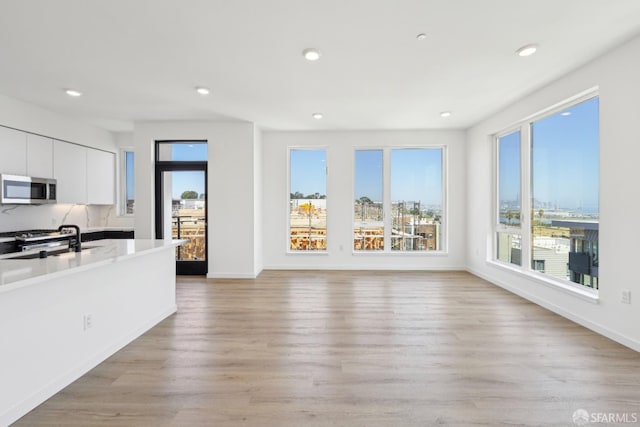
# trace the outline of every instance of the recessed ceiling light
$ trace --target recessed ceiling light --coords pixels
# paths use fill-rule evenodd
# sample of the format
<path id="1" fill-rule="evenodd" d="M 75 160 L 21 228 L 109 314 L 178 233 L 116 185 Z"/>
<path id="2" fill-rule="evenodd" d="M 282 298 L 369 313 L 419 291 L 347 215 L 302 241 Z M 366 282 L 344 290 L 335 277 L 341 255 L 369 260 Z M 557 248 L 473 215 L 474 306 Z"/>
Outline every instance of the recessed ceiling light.
<path id="1" fill-rule="evenodd" d="M 319 59 L 321 55 L 320 51 L 314 48 L 307 48 L 302 52 L 305 59 L 309 61 L 315 61 Z"/>
<path id="2" fill-rule="evenodd" d="M 201 95 L 207 95 L 211 92 L 210 91 L 208 88 L 204 87 L 196 87 L 196 91 Z"/>
<path id="3" fill-rule="evenodd" d="M 444 118 L 450 117 L 452 114 L 452 112 L 450 111 L 444 111 L 440 113 L 440 116 Z"/>
<path id="4" fill-rule="evenodd" d="M 418 40 L 422 40 L 426 39 L 427 35 L 424 33 L 419 33 L 421 34 L 417 34 L 416 39 Z"/>
<path id="5" fill-rule="evenodd" d="M 537 50 L 537 45 L 533 44 L 531 44 L 523 46 L 516 50 L 516 54 L 522 57 L 525 57 L 533 55 Z"/>
<path id="6" fill-rule="evenodd" d="M 79 91 L 72 89 L 65 89 L 65 93 L 70 96 L 73 97 L 78 97 L 82 95 L 83 94 Z"/>
<path id="7" fill-rule="evenodd" d="M 317 113 L 313 113 L 312 116 L 314 119 L 319 120 L 323 118 L 323 114 L 321 113 L 315 112 Z"/>

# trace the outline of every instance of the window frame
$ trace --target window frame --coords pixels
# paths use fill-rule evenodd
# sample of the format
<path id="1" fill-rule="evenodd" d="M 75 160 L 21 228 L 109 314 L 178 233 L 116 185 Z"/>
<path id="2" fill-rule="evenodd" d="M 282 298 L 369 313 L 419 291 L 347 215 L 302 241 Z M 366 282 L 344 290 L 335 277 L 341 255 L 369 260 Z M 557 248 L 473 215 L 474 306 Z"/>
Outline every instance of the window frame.
<path id="1" fill-rule="evenodd" d="M 353 168 L 351 192 L 351 234 L 350 238 L 352 255 L 360 256 L 365 255 L 419 256 L 439 256 L 448 255 L 449 243 L 448 239 L 449 235 L 448 231 L 449 217 L 448 194 L 448 147 L 443 144 L 430 144 L 425 145 L 379 146 L 363 146 L 353 147 L 351 164 Z M 396 150 L 414 149 L 441 150 L 441 190 L 442 194 L 441 241 L 439 250 L 392 250 L 391 245 L 392 216 L 391 183 L 391 151 Z M 381 150 L 383 154 L 383 212 L 384 234 L 384 250 L 355 250 L 353 243 L 355 224 L 355 212 L 353 204 L 356 198 L 355 185 L 355 175 L 356 151 L 366 151 L 369 150 Z"/>
<path id="2" fill-rule="evenodd" d="M 527 169 L 524 158 L 525 154 L 523 150 L 524 141 L 528 135 L 521 125 L 510 127 L 498 133 L 493 136 L 494 180 L 493 186 L 492 215 L 493 228 L 492 251 L 491 259 L 496 262 L 511 268 L 522 268 L 528 252 L 525 240 L 525 230 L 528 223 L 527 215 L 524 214 L 526 201 L 525 192 L 527 183 L 525 170 Z M 513 134 L 520 131 L 520 213 L 520 221 L 518 225 L 508 224 L 504 224 L 500 222 L 500 175 L 499 171 L 500 167 L 500 153 L 499 144 L 500 138 Z M 507 262 L 501 260 L 497 258 L 498 249 L 499 233 L 513 234 L 520 235 L 521 249 L 521 260 L 520 265 Z"/>
<path id="3" fill-rule="evenodd" d="M 154 160 L 156 164 L 181 163 L 189 163 L 208 162 L 209 148 L 209 141 L 205 139 L 185 139 L 167 140 L 164 139 L 155 141 L 154 156 Z M 174 145 L 204 145 L 207 149 L 207 155 L 204 159 L 198 158 L 185 160 L 169 159 L 162 159 L 163 155 L 162 147 L 170 147 Z"/>
<path id="4" fill-rule="evenodd" d="M 135 217 L 135 210 L 131 213 L 127 213 L 127 169 L 126 171 L 127 163 L 127 153 L 133 153 L 134 159 L 134 177 L 135 175 L 135 155 L 136 155 L 134 147 L 121 147 L 119 151 L 119 172 L 118 177 L 119 181 L 118 192 L 118 216 L 125 217 Z"/>
<path id="5" fill-rule="evenodd" d="M 494 136 L 495 163 L 495 191 L 494 189 L 495 196 L 493 200 L 494 205 L 493 210 L 493 221 L 497 231 L 512 233 L 521 233 L 523 220 L 524 220 L 523 197 L 524 191 L 525 189 L 523 185 L 523 154 L 522 150 L 523 140 L 523 133 L 521 127 L 515 127 L 499 133 Z M 520 132 L 520 190 L 520 223 L 516 225 L 510 224 L 502 224 L 500 221 L 500 190 L 499 186 L 500 182 L 500 174 L 499 170 L 500 162 L 500 153 L 499 142 L 501 138 L 517 132 Z"/>
<path id="6" fill-rule="evenodd" d="M 531 218 L 527 213 L 532 211 L 532 128 L 534 123 L 558 113 L 595 98 L 600 98 L 599 87 L 594 87 L 537 112 L 491 135 L 493 155 L 493 196 L 491 218 L 492 216 L 492 239 L 491 252 L 487 257 L 487 262 L 509 270 L 514 271 L 535 279 L 541 283 L 583 298 L 591 302 L 598 302 L 599 289 L 595 289 L 567 280 L 560 279 L 535 270 L 533 266 Z M 520 148 L 521 180 L 521 219 L 519 228 L 507 227 L 499 222 L 499 159 L 498 142 L 500 137 L 508 135 L 518 130 L 521 132 Z M 499 232 L 513 233 L 515 231 L 521 235 L 521 266 L 510 264 L 497 259 L 497 236 Z"/>

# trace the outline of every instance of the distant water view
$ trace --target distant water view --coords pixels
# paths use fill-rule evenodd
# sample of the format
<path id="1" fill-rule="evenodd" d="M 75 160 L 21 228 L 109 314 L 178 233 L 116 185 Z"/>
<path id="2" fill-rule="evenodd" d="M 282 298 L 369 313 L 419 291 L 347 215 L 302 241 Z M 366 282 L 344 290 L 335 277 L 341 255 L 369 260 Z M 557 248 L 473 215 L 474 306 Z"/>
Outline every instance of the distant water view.
<path id="1" fill-rule="evenodd" d="M 550 224 L 553 219 L 580 219 L 599 220 L 599 212 L 598 208 L 577 209 L 559 208 L 557 209 L 533 209 L 532 214 L 536 220 L 542 223 Z M 514 210 L 501 208 L 500 223 L 514 225 L 519 224 L 519 213 Z"/>

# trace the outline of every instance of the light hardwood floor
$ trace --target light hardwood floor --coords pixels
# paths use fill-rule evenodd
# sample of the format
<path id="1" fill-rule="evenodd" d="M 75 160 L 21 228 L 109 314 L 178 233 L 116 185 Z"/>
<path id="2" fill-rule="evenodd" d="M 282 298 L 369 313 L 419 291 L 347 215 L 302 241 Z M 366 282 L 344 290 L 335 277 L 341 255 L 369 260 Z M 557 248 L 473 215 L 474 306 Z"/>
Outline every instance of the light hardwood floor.
<path id="1" fill-rule="evenodd" d="M 640 414 L 640 358 L 639 354 L 471 275 L 463 272 L 377 272 L 265 271 L 255 280 L 210 280 L 182 277 L 178 278 L 178 313 L 167 319 L 17 422 L 16 426 L 418 426 L 574 425 L 571 415 L 580 408 L 590 412 Z"/>

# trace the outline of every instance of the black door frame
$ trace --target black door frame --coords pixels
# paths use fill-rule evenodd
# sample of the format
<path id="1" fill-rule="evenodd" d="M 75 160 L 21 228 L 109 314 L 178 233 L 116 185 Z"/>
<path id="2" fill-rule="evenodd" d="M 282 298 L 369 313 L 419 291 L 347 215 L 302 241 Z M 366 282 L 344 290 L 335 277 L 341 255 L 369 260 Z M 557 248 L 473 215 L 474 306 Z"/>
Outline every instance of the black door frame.
<path id="1" fill-rule="evenodd" d="M 162 203 L 164 194 L 163 181 L 162 177 L 165 172 L 184 171 L 200 171 L 204 172 L 205 208 L 205 252 L 206 256 L 204 261 L 180 261 L 176 260 L 176 274 L 183 275 L 206 275 L 208 270 L 208 208 L 207 204 L 208 196 L 208 174 L 206 161 L 159 161 L 159 143 L 166 142 L 175 142 L 173 141 L 156 141 L 155 154 L 155 218 L 155 229 L 156 239 L 163 239 L 164 223 L 164 211 Z M 185 140 L 178 140 L 181 144 Z M 200 143 L 204 141 L 192 141 Z"/>

